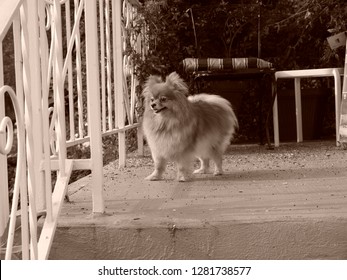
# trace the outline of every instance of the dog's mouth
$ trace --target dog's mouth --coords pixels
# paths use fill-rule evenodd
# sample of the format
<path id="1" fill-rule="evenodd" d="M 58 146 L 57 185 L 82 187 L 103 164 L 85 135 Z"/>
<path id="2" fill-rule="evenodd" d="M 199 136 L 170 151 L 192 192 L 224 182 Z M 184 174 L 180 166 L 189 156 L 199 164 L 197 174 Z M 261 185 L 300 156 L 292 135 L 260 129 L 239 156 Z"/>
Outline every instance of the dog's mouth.
<path id="1" fill-rule="evenodd" d="M 153 108 L 153 111 L 157 114 L 167 109 L 167 107 L 163 107 L 159 109 L 157 109 Z"/>

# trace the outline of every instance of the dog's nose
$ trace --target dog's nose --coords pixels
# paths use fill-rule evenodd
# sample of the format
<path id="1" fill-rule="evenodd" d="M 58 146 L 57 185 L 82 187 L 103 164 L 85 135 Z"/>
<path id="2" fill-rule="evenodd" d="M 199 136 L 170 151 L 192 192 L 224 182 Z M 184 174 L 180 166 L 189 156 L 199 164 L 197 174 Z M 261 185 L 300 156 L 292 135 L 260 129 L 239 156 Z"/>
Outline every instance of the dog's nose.
<path id="1" fill-rule="evenodd" d="M 151 106 L 152 110 L 153 109 L 156 107 L 156 103 L 152 103 Z"/>

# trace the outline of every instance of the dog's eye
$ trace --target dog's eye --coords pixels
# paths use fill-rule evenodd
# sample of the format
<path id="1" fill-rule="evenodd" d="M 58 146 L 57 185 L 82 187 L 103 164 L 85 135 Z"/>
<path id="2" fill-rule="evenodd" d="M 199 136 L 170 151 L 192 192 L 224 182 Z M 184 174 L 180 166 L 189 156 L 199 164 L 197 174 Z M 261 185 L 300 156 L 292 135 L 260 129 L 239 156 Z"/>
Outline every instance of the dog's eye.
<path id="1" fill-rule="evenodd" d="M 167 97 L 163 96 L 160 97 L 160 102 L 166 102 L 167 101 Z"/>
<path id="2" fill-rule="evenodd" d="M 151 97 L 150 101 L 153 102 L 154 102 L 155 99 L 153 98 L 155 97 Z"/>

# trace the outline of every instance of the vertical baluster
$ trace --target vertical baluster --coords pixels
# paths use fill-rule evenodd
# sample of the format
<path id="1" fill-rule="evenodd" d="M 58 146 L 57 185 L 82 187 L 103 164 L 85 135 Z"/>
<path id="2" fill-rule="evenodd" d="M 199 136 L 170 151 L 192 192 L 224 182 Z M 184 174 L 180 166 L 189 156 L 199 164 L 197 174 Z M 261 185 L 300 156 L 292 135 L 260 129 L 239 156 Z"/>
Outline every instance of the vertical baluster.
<path id="1" fill-rule="evenodd" d="M 87 88 L 88 110 L 88 118 L 91 150 L 92 170 L 92 180 L 91 185 L 93 186 L 92 190 L 93 200 L 93 212 L 104 212 L 103 183 L 103 171 L 102 148 L 100 113 L 100 93 L 99 70 L 99 62 L 98 46 L 96 5 L 96 1 L 85 0 L 85 5 L 86 53 L 87 77 Z"/>
<path id="2" fill-rule="evenodd" d="M 41 81 L 42 93 L 42 111 L 43 139 L 43 151 L 44 155 L 43 160 L 43 168 L 45 175 L 46 213 L 46 217 L 47 221 L 52 222 L 52 181 L 51 176 L 50 155 L 50 151 L 49 120 L 49 105 L 48 101 L 49 95 L 49 85 L 47 84 L 47 80 L 50 72 L 48 69 L 49 61 L 48 63 L 49 58 L 48 43 L 46 31 L 46 21 L 45 17 L 46 13 L 45 2 L 39 0 L 39 17 L 40 39 L 41 65 L 41 73 L 42 77 Z"/>
<path id="3" fill-rule="evenodd" d="M 101 94 L 102 124 L 102 131 L 106 133 L 106 99 L 105 70 L 105 48 L 104 21 L 104 0 L 99 0 L 99 23 L 100 27 L 99 31 L 100 37 L 100 53 L 101 57 L 100 57 L 101 85 Z"/>
<path id="4" fill-rule="evenodd" d="M 21 223 L 22 255 L 22 259 L 29 260 L 29 232 L 27 204 L 28 203 L 27 194 L 27 178 L 25 172 L 26 168 L 26 164 L 25 160 L 20 160 L 19 154 L 24 156 L 25 152 L 24 131 L 24 127 L 19 129 L 19 121 L 23 127 L 24 102 L 23 81 L 22 82 L 23 75 L 22 54 L 20 32 L 20 23 L 19 12 L 15 18 L 13 22 L 13 28 L 15 59 L 16 92 L 17 99 L 18 103 L 17 115 L 20 120 L 17 120 L 17 130 L 18 144 L 17 151 L 17 165 L 20 165 L 16 171 L 18 173 L 19 179 L 21 199 L 21 209 L 24 209 L 21 213 Z"/>
<path id="5" fill-rule="evenodd" d="M 135 96 L 136 84 L 136 79 L 133 71 L 135 70 L 132 67 L 131 78 L 130 76 L 131 80 L 130 97 L 130 124 L 132 124 L 134 123 L 135 107 L 135 100 L 136 94 Z"/>
<path id="6" fill-rule="evenodd" d="M 47 14 L 50 15 L 49 21 L 47 27 L 50 27 L 51 39 L 49 51 L 48 68 L 47 70 L 48 72 L 46 83 L 47 83 L 47 88 L 49 89 L 51 85 L 51 79 L 53 79 L 53 85 L 52 83 L 53 93 L 53 107 L 49 107 L 49 114 L 53 113 L 52 114 L 50 126 L 50 142 L 52 154 L 57 157 L 57 145 L 56 132 L 55 128 L 58 126 L 57 121 L 57 97 L 55 93 L 55 82 L 53 76 L 53 67 L 55 56 L 55 45 L 54 22 L 53 18 L 54 16 L 54 10 L 53 5 L 49 5 L 47 10 Z"/>
<path id="7" fill-rule="evenodd" d="M 123 93 L 124 87 L 123 82 L 124 78 L 123 69 L 123 42 L 124 38 L 122 38 L 122 1 L 118 0 L 112 0 L 112 14 L 113 36 L 113 47 L 114 51 L 113 55 L 114 65 L 114 72 L 115 94 L 116 123 L 118 128 L 124 128 L 125 121 L 124 116 L 124 98 Z M 118 132 L 119 159 L 119 168 L 124 167 L 126 162 L 126 154 L 125 135 L 125 131 Z"/>
<path id="8" fill-rule="evenodd" d="M 33 129 L 32 120 L 33 122 L 32 113 L 31 86 L 31 80 L 30 75 L 31 73 L 29 57 L 29 37 L 28 30 L 29 26 L 28 17 L 28 10 L 29 2 L 24 1 L 20 11 L 21 17 L 22 34 L 21 35 L 23 62 L 23 85 L 25 97 L 25 125 L 27 134 L 26 141 L 27 167 L 28 167 L 28 183 L 29 205 L 29 219 L 31 247 L 30 247 L 31 259 L 37 259 L 38 254 L 37 249 L 37 223 L 36 200 L 36 186 L 34 152 L 34 146 Z M 21 209 L 22 212 L 28 209 Z"/>
<path id="9" fill-rule="evenodd" d="M 113 119 L 112 98 L 112 80 L 111 75 L 112 71 L 111 54 L 111 45 L 110 24 L 110 8 L 109 1 L 111 0 L 106 0 L 105 7 L 105 17 L 106 27 L 105 31 L 106 37 L 106 55 L 107 61 L 106 59 L 107 81 L 107 90 L 108 112 L 108 129 L 111 130 L 113 129 Z"/>
<path id="10" fill-rule="evenodd" d="M 74 110 L 73 89 L 73 76 L 72 59 L 71 55 L 67 55 L 66 59 L 68 60 L 64 63 L 67 63 L 68 67 L 68 87 L 69 109 L 69 127 L 70 131 L 69 138 L 71 141 L 75 140 L 75 136 L 74 115 Z M 67 46 L 68 46 L 71 39 L 71 19 L 70 4 L 70 0 L 65 1 L 65 8 L 66 30 L 66 38 Z"/>
<path id="11" fill-rule="evenodd" d="M 64 96 L 64 81 L 62 75 L 63 62 L 62 43 L 62 37 L 61 14 L 61 5 L 59 0 L 54 0 L 53 11 L 54 24 L 53 29 L 54 39 L 53 70 L 54 83 L 54 87 L 56 102 L 57 120 L 57 124 L 56 128 L 58 144 L 59 166 L 59 174 L 61 177 L 65 177 L 66 145 L 65 113 Z"/>
<path id="12" fill-rule="evenodd" d="M 79 138 L 83 138 L 84 134 L 83 129 L 83 107 L 82 84 L 83 86 L 82 79 L 82 74 L 81 53 L 81 47 L 80 32 L 78 28 L 77 30 L 75 38 L 76 62 L 77 88 L 77 93 L 78 99 L 77 97 L 78 111 L 78 124 Z M 75 6 L 74 7 L 74 11 L 75 19 L 76 19 L 78 12 L 79 0 L 75 0 L 74 2 Z"/>

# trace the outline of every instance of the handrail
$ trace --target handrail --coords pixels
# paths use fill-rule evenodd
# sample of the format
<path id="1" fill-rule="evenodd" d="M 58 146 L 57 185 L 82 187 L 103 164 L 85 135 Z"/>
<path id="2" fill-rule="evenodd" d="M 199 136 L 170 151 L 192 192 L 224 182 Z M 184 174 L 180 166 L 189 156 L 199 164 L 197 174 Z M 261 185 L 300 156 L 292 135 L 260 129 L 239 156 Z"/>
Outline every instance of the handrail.
<path id="1" fill-rule="evenodd" d="M 0 18 L 0 42 L 3 40 L 13 20 L 13 18 L 15 14 L 18 10 L 19 6 L 22 4 L 23 0 L 3 0 L 1 1 L 0 2 L 0 11 L 6 11 L 6 13 L 2 13 L 1 17 Z"/>

